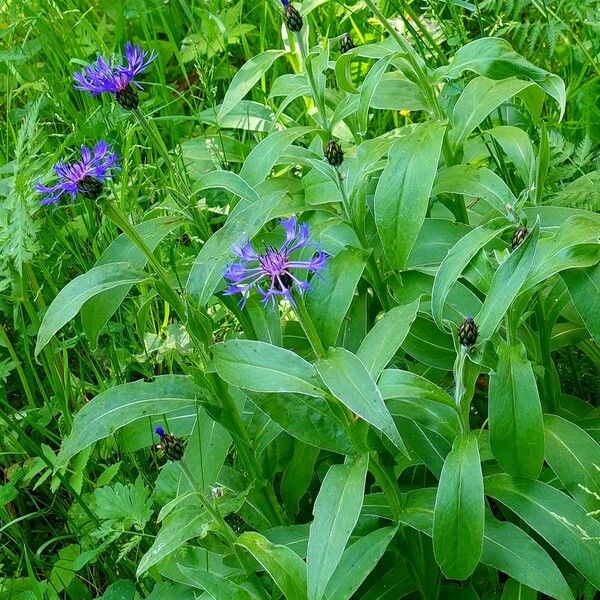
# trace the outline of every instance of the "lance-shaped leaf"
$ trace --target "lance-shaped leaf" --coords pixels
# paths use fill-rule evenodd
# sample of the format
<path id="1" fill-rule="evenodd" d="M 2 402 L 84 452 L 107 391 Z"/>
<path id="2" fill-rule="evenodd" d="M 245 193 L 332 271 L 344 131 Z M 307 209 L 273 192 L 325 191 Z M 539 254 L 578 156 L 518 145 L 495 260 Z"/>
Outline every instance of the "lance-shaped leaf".
<path id="1" fill-rule="evenodd" d="M 215 368 L 220 377 L 229 383 L 241 388 L 258 392 L 287 392 L 303 394 L 322 398 L 323 392 L 316 385 L 316 372 L 314 367 L 308 362 L 292 351 L 259 341 L 239 339 L 215 344 L 212 348 Z"/>
<path id="2" fill-rule="evenodd" d="M 426 216 L 434 180 L 436 175 L 446 124 L 438 122 L 429 122 L 418 126 L 409 134 L 397 140 L 389 151 L 388 163 L 380 177 L 374 196 L 374 207 L 376 226 L 387 259 L 393 268 L 400 270 L 404 269 L 410 254 Z"/>
<path id="3" fill-rule="evenodd" d="M 317 362 L 316 367 L 322 380 L 334 396 L 352 411 L 386 435 L 395 446 L 402 452 L 406 454 L 405 447 L 391 415 L 384 402 L 380 392 L 365 366 L 356 355 L 342 348 L 334 348 L 329 351 L 326 358 Z"/>
<path id="4" fill-rule="evenodd" d="M 565 271 L 561 274 L 563 280 L 567 286 L 571 298 L 587 329 L 594 339 L 596 344 L 600 345 L 600 303 L 598 300 L 600 297 L 600 264 L 587 269 L 572 269 Z"/>
<path id="5" fill-rule="evenodd" d="M 472 230 L 463 237 L 451 248 L 439 267 L 432 289 L 431 307 L 433 317 L 441 328 L 444 305 L 450 289 L 479 250 L 510 226 L 505 219 L 499 218 L 487 222 Z"/>
<path id="6" fill-rule="evenodd" d="M 368 455 L 363 455 L 353 463 L 348 461 L 343 465 L 333 465 L 325 476 L 314 506 L 314 520 L 310 527 L 307 556 L 308 598 L 312 600 L 322 600 L 327 585 L 343 555 L 345 547 L 360 514 L 363 500 L 368 463 Z"/>
<path id="7" fill-rule="evenodd" d="M 539 220 L 537 220 L 525 239 L 509 256 L 499 267 L 493 277 L 485 300 L 479 314 L 474 318 L 479 330 L 478 343 L 483 342 L 492 336 L 508 309 L 520 291 L 529 273 L 534 261 L 539 233 Z"/>
<path id="8" fill-rule="evenodd" d="M 451 579 L 465 579 L 471 575 L 480 560 L 483 547 L 485 512 L 483 483 L 477 437 L 472 433 L 457 438 L 450 453 L 446 458 L 441 474 L 435 504 L 433 527 L 433 545 L 435 558 L 444 574 Z"/>
<path id="9" fill-rule="evenodd" d="M 58 458 L 58 466 L 63 465 L 74 455 L 99 440 L 107 437 L 126 425 L 138 419 L 155 415 L 160 415 L 178 408 L 193 407 L 204 392 L 195 384 L 191 377 L 179 375 L 165 375 L 157 377 L 151 382 L 138 381 L 115 386 L 101 393 L 84 405 L 75 417 L 70 435 L 64 440 Z"/>
<path id="10" fill-rule="evenodd" d="M 596 587 L 600 589 L 600 571 L 598 567 L 598 539 L 600 539 L 600 522 L 587 514 L 586 510 L 564 493 L 542 482 L 503 474 L 487 476 L 485 482 L 485 493 L 505 505 L 522 519 L 535 531 L 549 543 L 569 562 Z"/>
<path id="11" fill-rule="evenodd" d="M 35 350 L 36 356 L 48 343 L 54 334 L 75 317 L 83 305 L 96 295 L 118 287 L 140 283 L 148 280 L 149 276 L 141 270 L 129 263 L 115 262 L 95 267 L 69 282 L 58 294 L 48 308 L 43 318 L 39 330 Z"/>
<path id="12" fill-rule="evenodd" d="M 491 373 L 489 388 L 489 424 L 491 449 L 502 468 L 509 473 L 534 478 L 538 476 L 541 470 L 544 458 L 544 430 L 541 404 L 532 365 L 527 359 L 525 347 L 521 344 L 517 345 L 508 345 L 502 342 L 498 349 L 498 365 L 495 372 Z"/>
<path id="13" fill-rule="evenodd" d="M 404 341 L 416 316 L 419 305 L 419 300 L 406 305 L 394 307 L 379 320 L 363 340 L 357 352 L 357 356 L 367 368 L 372 377 L 375 381 L 393 357 Z"/>
<path id="14" fill-rule="evenodd" d="M 307 591 L 306 569 L 303 560 L 292 550 L 285 546 L 273 544 L 262 535 L 256 532 L 246 532 L 239 536 L 236 544 L 246 549 L 263 567 L 269 574 L 277 586 L 288 600 L 306 600 Z"/>

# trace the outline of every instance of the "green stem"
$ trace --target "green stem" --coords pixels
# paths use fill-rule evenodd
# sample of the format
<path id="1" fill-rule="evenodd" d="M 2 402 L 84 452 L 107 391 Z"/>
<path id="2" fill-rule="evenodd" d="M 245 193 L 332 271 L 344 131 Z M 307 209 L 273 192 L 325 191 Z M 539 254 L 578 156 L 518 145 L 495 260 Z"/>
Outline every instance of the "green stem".
<path id="1" fill-rule="evenodd" d="M 219 526 L 219 531 L 225 542 L 229 545 L 256 591 L 257 591 L 264 600 L 269 600 L 270 598 L 254 571 L 236 544 L 237 536 L 233 530 L 224 519 L 220 512 L 216 503 L 212 503 L 207 497 L 184 461 L 180 460 L 178 463 L 183 473 L 194 490 L 194 491 L 207 511 Z"/>
<path id="2" fill-rule="evenodd" d="M 133 226 L 115 202 L 107 201 L 105 211 L 107 216 L 115 225 L 123 231 L 146 257 L 162 281 L 165 287 L 164 292 L 166 295 L 166 299 L 173 307 L 182 321 L 186 321 L 186 311 L 185 306 L 179 295 L 173 288 L 169 280 L 168 274 L 160 262 L 149 248 Z"/>
<path id="3" fill-rule="evenodd" d="M 321 118 L 321 124 L 323 128 L 327 133 L 330 138 L 331 136 L 330 129 L 327 117 L 326 108 L 324 100 L 318 93 L 318 87 L 315 80 L 313 71 L 307 63 L 308 53 L 302 32 L 297 32 L 295 36 L 300 52 L 305 73 L 306 73 L 309 86 L 313 100 Z"/>
<path id="4" fill-rule="evenodd" d="M 297 292 L 294 296 L 295 305 L 294 309 L 301 326 L 307 337 L 315 354 L 319 358 L 323 358 L 325 355 L 325 350 L 312 320 L 308 312 L 304 303 L 304 299 Z"/>

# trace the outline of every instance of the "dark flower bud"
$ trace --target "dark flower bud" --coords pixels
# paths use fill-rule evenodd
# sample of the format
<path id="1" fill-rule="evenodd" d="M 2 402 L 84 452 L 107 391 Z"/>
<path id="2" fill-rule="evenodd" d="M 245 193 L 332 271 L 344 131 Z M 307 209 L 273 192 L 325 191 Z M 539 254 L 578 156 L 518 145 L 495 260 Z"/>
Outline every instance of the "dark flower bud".
<path id="1" fill-rule="evenodd" d="M 519 226 L 515 231 L 513 235 L 512 242 L 512 250 L 514 250 L 524 241 L 528 234 L 528 229 L 524 226 Z"/>
<path id="2" fill-rule="evenodd" d="M 103 190 L 103 183 L 98 179 L 94 177 L 90 176 L 85 176 L 79 183 L 79 192 L 85 197 L 92 200 L 96 200 L 101 194 Z"/>
<path id="3" fill-rule="evenodd" d="M 349 51 L 355 47 L 353 40 L 350 34 L 346 33 L 342 38 L 340 46 L 340 50 L 342 54 L 343 54 Z"/>
<path id="4" fill-rule="evenodd" d="M 297 10 L 289 3 L 289 0 L 281 0 L 284 7 L 285 19 L 286 25 L 289 30 L 295 32 L 300 32 L 303 26 L 303 21 L 301 16 Z"/>
<path id="5" fill-rule="evenodd" d="M 179 461 L 183 457 L 184 447 L 180 439 L 173 435 L 167 434 L 161 426 L 157 426 L 155 429 L 155 433 L 160 436 L 161 442 L 160 447 L 168 460 L 175 461 Z"/>
<path id="6" fill-rule="evenodd" d="M 139 97 L 137 91 L 129 84 L 121 90 L 117 91 L 115 94 L 116 101 L 125 109 L 130 110 L 134 110 L 138 107 L 139 103 Z"/>
<path id="7" fill-rule="evenodd" d="M 343 163 L 344 156 L 343 152 L 340 146 L 335 141 L 331 140 L 326 146 L 325 155 L 330 165 L 335 166 L 339 166 Z"/>
<path id="8" fill-rule="evenodd" d="M 476 343 L 478 335 L 478 329 L 472 317 L 467 317 L 461 325 L 458 330 L 458 336 L 460 344 L 467 347 L 471 347 Z"/>

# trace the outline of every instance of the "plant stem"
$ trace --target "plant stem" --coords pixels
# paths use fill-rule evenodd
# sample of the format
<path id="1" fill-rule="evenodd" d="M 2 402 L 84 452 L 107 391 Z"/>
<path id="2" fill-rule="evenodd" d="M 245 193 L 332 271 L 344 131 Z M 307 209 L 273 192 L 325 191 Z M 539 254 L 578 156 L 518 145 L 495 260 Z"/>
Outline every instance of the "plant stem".
<path id="1" fill-rule="evenodd" d="M 173 288 L 169 280 L 168 274 L 160 262 L 149 248 L 133 226 L 115 202 L 107 201 L 105 211 L 107 216 L 115 225 L 123 231 L 146 257 L 162 281 L 165 287 L 164 292 L 167 297 L 166 299 L 173 307 L 182 321 L 186 321 L 186 311 L 185 306 L 179 295 Z"/>

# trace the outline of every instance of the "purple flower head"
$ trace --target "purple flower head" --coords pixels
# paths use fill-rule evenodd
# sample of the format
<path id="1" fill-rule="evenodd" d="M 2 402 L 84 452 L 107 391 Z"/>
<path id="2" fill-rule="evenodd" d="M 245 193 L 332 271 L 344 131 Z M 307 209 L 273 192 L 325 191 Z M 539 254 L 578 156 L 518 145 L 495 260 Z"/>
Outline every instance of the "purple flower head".
<path id="1" fill-rule="evenodd" d="M 61 161 L 55 164 L 53 168 L 58 178 L 58 182 L 50 187 L 39 182 L 35 183 L 35 191 L 46 196 L 39 203 L 43 205 L 57 204 L 63 194 L 69 194 L 74 201 L 78 193 L 90 199 L 97 199 L 103 190 L 103 182 L 112 177 L 111 171 L 118 168 L 118 155 L 111 151 L 110 145 L 105 140 L 101 140 L 94 146 L 93 150 L 86 146 L 81 147 L 81 159 L 67 163 Z"/>
<path id="2" fill-rule="evenodd" d="M 162 426 L 159 425 L 155 427 L 154 431 L 161 439 L 165 437 L 167 435 Z"/>
<path id="3" fill-rule="evenodd" d="M 291 289 L 295 288 L 302 294 L 310 284 L 297 272 L 316 273 L 323 269 L 329 257 L 315 244 L 309 241 L 309 228 L 307 223 L 299 224 L 294 216 L 280 222 L 286 233 L 286 239 L 279 248 L 267 247 L 262 254 L 257 253 L 250 243 L 233 246 L 233 252 L 239 257 L 238 261 L 228 266 L 224 276 L 231 283 L 224 293 L 226 295 L 242 294 L 241 303 L 243 305 L 251 289 L 255 288 L 262 296 L 262 301 L 265 306 L 270 303 L 274 306 L 278 298 L 284 298 L 294 305 Z M 315 252 L 309 260 L 295 260 L 291 255 L 308 246 L 315 246 Z"/>
<path id="4" fill-rule="evenodd" d="M 126 65 L 114 65 L 112 58 L 106 58 L 100 55 L 95 62 L 85 67 L 82 71 L 74 73 L 75 89 L 89 92 L 93 97 L 105 92 L 113 94 L 122 107 L 132 110 L 137 108 L 139 100 L 136 92 L 132 85 L 142 89 L 141 85 L 134 78 L 141 73 L 157 58 L 157 54 L 153 51 L 148 54 L 138 45 L 127 42 L 124 48 Z"/>

